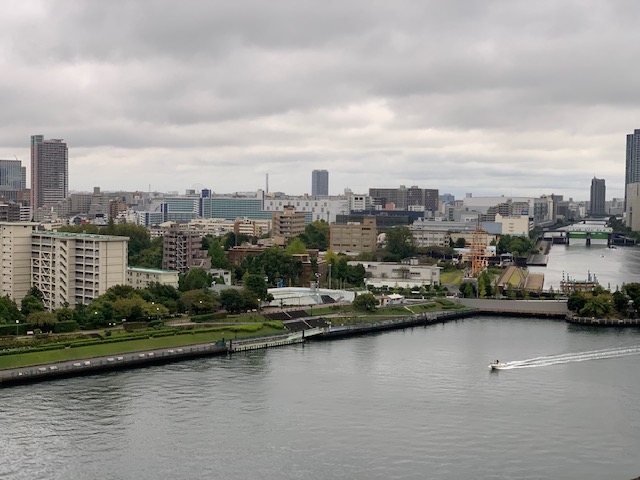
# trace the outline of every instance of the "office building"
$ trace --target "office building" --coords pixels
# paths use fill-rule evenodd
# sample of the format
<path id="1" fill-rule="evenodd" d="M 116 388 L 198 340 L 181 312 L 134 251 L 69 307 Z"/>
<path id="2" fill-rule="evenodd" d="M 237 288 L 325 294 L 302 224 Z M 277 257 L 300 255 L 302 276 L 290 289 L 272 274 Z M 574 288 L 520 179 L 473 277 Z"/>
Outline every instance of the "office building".
<path id="1" fill-rule="evenodd" d="M 45 140 L 42 135 L 33 135 L 31 139 L 31 205 L 34 212 L 37 208 L 55 204 L 67 198 L 68 194 L 68 153 L 67 144 L 58 139 Z"/>
<path id="2" fill-rule="evenodd" d="M 403 184 L 398 188 L 369 188 L 369 195 L 373 200 L 374 205 L 379 209 L 384 210 L 414 210 L 419 209 L 423 211 L 433 213 L 438 211 L 439 197 L 439 193 L 437 189 L 424 189 L 414 186 L 406 188 Z"/>
<path id="3" fill-rule="evenodd" d="M 330 229 L 330 249 L 337 253 L 345 253 L 355 255 L 364 252 L 375 252 L 377 247 L 377 228 L 375 216 L 364 216 L 361 222 L 351 222 L 340 224 L 331 224 Z"/>
<path id="4" fill-rule="evenodd" d="M 0 160 L 0 197 L 3 197 L 7 201 L 12 201 L 14 202 L 24 200 L 23 196 L 25 189 L 23 183 L 23 168 L 20 160 Z"/>
<path id="5" fill-rule="evenodd" d="M 312 170 L 312 196 L 329 196 L 329 174 L 327 170 Z"/>
<path id="6" fill-rule="evenodd" d="M 590 197 L 590 216 L 605 216 L 606 214 L 605 204 L 606 200 L 606 188 L 604 179 L 599 179 L 594 177 L 591 182 Z"/>

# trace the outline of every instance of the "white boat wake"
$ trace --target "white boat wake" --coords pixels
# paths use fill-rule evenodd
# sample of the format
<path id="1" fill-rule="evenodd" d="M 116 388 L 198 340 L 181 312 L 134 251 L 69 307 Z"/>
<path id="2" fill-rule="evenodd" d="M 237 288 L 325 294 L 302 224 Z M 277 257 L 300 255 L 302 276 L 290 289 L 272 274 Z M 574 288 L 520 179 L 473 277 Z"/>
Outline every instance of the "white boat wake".
<path id="1" fill-rule="evenodd" d="M 640 346 L 631 346 L 629 347 L 622 347 L 599 350 L 537 357 L 529 359 L 508 362 L 500 369 L 511 369 L 532 368 L 549 366 L 553 365 L 604 359 L 615 358 L 640 354 Z"/>

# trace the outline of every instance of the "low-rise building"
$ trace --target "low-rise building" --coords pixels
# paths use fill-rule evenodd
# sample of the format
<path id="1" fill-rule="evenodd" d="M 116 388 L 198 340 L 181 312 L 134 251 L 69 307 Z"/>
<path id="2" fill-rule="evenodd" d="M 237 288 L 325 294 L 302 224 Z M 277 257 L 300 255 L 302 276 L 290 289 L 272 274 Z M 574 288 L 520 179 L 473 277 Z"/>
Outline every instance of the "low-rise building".
<path id="1" fill-rule="evenodd" d="M 407 262 L 347 262 L 351 265 L 356 265 L 361 263 L 365 269 L 366 281 L 367 285 L 379 288 L 383 287 L 416 288 L 440 285 L 440 273 L 441 267 L 430 265 L 422 265 L 418 263 L 417 259 L 411 259 Z"/>
<path id="2" fill-rule="evenodd" d="M 146 288 L 153 283 L 158 283 L 162 285 L 172 286 L 177 289 L 179 285 L 179 272 L 174 270 L 170 270 L 154 269 L 138 267 L 127 267 L 127 284 L 137 289 L 142 289 Z"/>

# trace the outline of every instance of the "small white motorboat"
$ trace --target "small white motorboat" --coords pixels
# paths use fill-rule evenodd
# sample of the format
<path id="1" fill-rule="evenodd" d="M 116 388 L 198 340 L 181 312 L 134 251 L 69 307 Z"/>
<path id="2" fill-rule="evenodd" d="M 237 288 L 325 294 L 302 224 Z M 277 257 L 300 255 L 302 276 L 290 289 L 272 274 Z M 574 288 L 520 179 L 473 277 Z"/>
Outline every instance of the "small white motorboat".
<path id="1" fill-rule="evenodd" d="M 507 363 L 501 362 L 500 363 L 497 359 L 496 362 L 491 363 L 489 366 L 490 369 L 494 370 L 498 370 L 507 368 Z"/>

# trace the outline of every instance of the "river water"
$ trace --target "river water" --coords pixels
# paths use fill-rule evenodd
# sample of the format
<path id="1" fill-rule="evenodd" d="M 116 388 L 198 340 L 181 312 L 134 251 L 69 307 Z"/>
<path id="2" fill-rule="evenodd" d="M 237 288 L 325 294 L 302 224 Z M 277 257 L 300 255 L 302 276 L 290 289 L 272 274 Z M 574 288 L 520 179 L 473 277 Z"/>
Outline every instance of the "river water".
<path id="1" fill-rule="evenodd" d="M 586 280 L 589 274 L 595 275 L 599 282 L 603 287 L 614 291 L 624 283 L 640 282 L 640 247 L 626 247 L 608 248 L 605 240 L 592 240 L 591 246 L 587 247 L 584 239 L 571 239 L 570 245 L 552 245 L 549 255 L 549 264 L 545 267 L 529 267 L 530 272 L 543 273 L 545 277 L 544 288 L 558 290 L 563 276 L 578 280 Z"/>
<path id="2" fill-rule="evenodd" d="M 186 361 L 180 363 L 0 389 L 0 480 L 42 479 L 254 479 L 630 479 L 640 474 L 640 329 L 594 329 L 569 325 L 561 321 L 484 316 L 431 326 L 327 342 Z M 574 258 L 577 246 L 553 247 L 548 270 L 558 271 L 557 258 L 568 259 L 565 270 L 576 276 L 590 267 L 602 280 L 622 283 L 624 277 L 614 275 L 616 267 L 631 272 L 639 267 L 635 249 L 605 249 L 583 247 L 582 261 Z M 487 365 L 496 359 L 509 362 L 510 369 L 491 373 Z M 596 263 L 598 258 L 610 258 L 609 262 Z"/>

